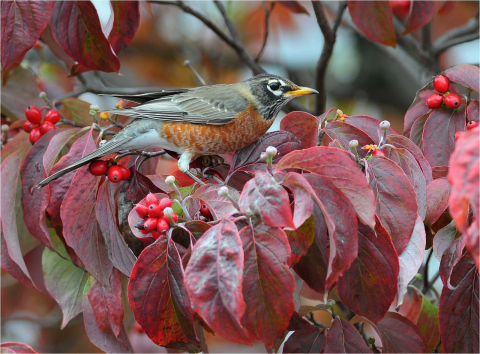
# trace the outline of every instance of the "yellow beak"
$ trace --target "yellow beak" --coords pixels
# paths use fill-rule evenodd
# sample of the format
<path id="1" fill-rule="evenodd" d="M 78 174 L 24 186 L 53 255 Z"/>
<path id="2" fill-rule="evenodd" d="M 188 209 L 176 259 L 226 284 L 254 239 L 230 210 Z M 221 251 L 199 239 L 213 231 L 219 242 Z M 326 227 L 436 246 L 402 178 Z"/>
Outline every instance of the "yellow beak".
<path id="1" fill-rule="evenodd" d="M 290 91 L 284 93 L 284 95 L 297 96 L 301 96 L 313 94 L 317 94 L 320 93 L 316 90 L 311 88 L 305 87 L 298 87 L 297 89 Z"/>

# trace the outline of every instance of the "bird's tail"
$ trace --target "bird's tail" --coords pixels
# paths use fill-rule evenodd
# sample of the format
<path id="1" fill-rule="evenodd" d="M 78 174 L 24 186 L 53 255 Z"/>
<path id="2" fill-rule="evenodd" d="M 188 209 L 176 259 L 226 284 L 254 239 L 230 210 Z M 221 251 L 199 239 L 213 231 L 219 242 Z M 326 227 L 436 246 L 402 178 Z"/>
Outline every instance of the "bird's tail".
<path id="1" fill-rule="evenodd" d="M 115 149 L 126 142 L 132 138 L 127 138 L 115 141 L 110 141 L 95 151 L 87 155 L 75 162 L 71 164 L 63 169 L 56 172 L 42 181 L 36 185 L 36 188 L 40 189 L 69 172 L 73 171 L 97 159 L 117 151 Z"/>

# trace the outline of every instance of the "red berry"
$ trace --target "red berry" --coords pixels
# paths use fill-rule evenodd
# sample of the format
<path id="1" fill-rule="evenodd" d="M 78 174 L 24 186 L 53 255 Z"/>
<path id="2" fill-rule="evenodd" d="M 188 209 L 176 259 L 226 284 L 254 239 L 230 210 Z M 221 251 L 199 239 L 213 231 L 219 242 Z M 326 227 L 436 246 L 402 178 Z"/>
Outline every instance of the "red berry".
<path id="1" fill-rule="evenodd" d="M 33 47 L 38 50 L 42 48 L 43 46 L 43 44 L 39 41 L 37 40 Z"/>
<path id="2" fill-rule="evenodd" d="M 56 128 L 54 124 L 48 121 L 44 121 L 44 122 L 40 124 L 40 130 L 41 130 L 43 134 L 45 134 L 50 131 L 53 130 L 57 129 Z"/>
<path id="3" fill-rule="evenodd" d="M 146 205 L 148 206 L 152 204 L 158 204 L 158 199 L 155 194 L 151 193 L 149 193 L 145 198 Z"/>
<path id="4" fill-rule="evenodd" d="M 150 231 L 155 230 L 157 226 L 157 220 L 158 219 L 149 217 L 149 218 L 146 219 L 144 223 L 144 229 Z"/>
<path id="5" fill-rule="evenodd" d="M 145 234 L 145 235 L 150 233 L 150 231 L 142 229 L 139 231 L 143 234 Z"/>
<path id="6" fill-rule="evenodd" d="M 152 237 L 156 240 L 162 235 L 158 230 L 155 230 L 151 231 L 151 233 Z"/>
<path id="7" fill-rule="evenodd" d="M 42 133 L 39 128 L 33 128 L 31 132 L 30 131 L 29 139 L 32 144 L 33 144 L 41 138 L 43 134 Z"/>
<path id="8" fill-rule="evenodd" d="M 166 233 L 169 229 L 170 227 L 168 222 L 163 217 L 159 219 L 158 218 L 157 225 L 157 230 L 162 234 Z"/>
<path id="9" fill-rule="evenodd" d="M 466 134 L 466 131 L 458 131 L 460 132 L 456 132 L 455 135 L 455 141 L 456 141 L 462 137 L 462 136 Z"/>
<path id="10" fill-rule="evenodd" d="M 171 207 L 172 205 L 172 201 L 170 199 L 166 198 L 162 198 L 159 202 L 160 209 L 163 211 L 166 207 Z"/>
<path id="11" fill-rule="evenodd" d="M 467 130 L 470 130 L 475 128 L 479 126 L 479 124 L 475 121 L 469 121 L 466 126 L 467 126 Z"/>
<path id="12" fill-rule="evenodd" d="M 396 0 L 394 1 L 390 0 L 390 5 L 391 7 L 393 12 L 398 18 L 403 19 L 409 14 L 411 1 L 410 0 L 400 1 Z"/>
<path id="13" fill-rule="evenodd" d="M 202 204 L 200 210 L 200 214 L 206 218 L 211 219 L 212 219 L 212 215 L 209 209 L 206 204 Z"/>
<path id="14" fill-rule="evenodd" d="M 174 212 L 173 212 L 171 217 L 174 222 L 177 222 L 178 220 L 178 215 Z"/>
<path id="15" fill-rule="evenodd" d="M 143 204 L 136 204 L 135 206 L 135 210 L 140 218 L 144 218 L 149 215 L 149 210 L 147 206 Z"/>
<path id="16" fill-rule="evenodd" d="M 35 124 L 27 120 L 23 123 L 23 130 L 28 133 L 30 133 L 34 128 L 38 128 L 40 126 L 37 124 Z"/>
<path id="17" fill-rule="evenodd" d="M 443 75 L 439 75 L 435 77 L 433 82 L 434 88 L 437 92 L 444 93 L 448 91 L 450 83 L 449 79 L 445 76 Z"/>
<path id="18" fill-rule="evenodd" d="M 372 156 L 381 156 L 385 157 L 386 156 L 384 152 L 377 148 L 372 151 Z"/>
<path id="19" fill-rule="evenodd" d="M 106 162 L 103 160 L 98 160 L 91 162 L 88 168 L 89 172 L 93 175 L 95 176 L 99 176 L 103 175 L 107 172 L 108 168 Z"/>
<path id="20" fill-rule="evenodd" d="M 131 176 L 131 172 L 129 168 L 123 165 L 118 165 L 122 172 L 122 180 L 126 180 Z"/>
<path id="21" fill-rule="evenodd" d="M 30 122 L 38 124 L 41 123 L 42 119 L 42 115 L 40 110 L 37 107 L 33 106 L 28 106 L 25 112 L 26 117 Z"/>
<path id="22" fill-rule="evenodd" d="M 117 183 L 121 181 L 122 179 L 122 173 L 121 169 L 117 166 L 111 166 L 108 168 L 108 172 L 107 175 L 109 180 L 113 183 Z"/>
<path id="23" fill-rule="evenodd" d="M 440 107 L 443 101 L 444 100 L 442 95 L 436 93 L 434 94 L 433 94 L 426 99 L 427 107 L 431 109 L 434 109 Z"/>
<path id="24" fill-rule="evenodd" d="M 159 205 L 157 204 L 150 204 L 148 207 L 148 213 L 149 217 L 159 217 L 163 216 L 163 213 Z"/>
<path id="25" fill-rule="evenodd" d="M 55 124 L 59 122 L 61 117 L 59 112 L 55 110 L 49 110 L 45 115 L 44 120 L 52 123 Z"/>
<path id="26" fill-rule="evenodd" d="M 446 96 L 445 95 L 444 101 L 445 105 L 450 108 L 454 109 L 460 106 L 461 101 L 459 96 L 454 94 L 450 94 Z"/>

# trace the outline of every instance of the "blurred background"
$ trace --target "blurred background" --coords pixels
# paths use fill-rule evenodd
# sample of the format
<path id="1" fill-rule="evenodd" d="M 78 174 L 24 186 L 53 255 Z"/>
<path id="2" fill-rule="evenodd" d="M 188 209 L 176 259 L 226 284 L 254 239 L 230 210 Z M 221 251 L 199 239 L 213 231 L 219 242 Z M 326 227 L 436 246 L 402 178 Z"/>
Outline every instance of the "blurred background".
<path id="1" fill-rule="evenodd" d="M 190 69 L 184 66 L 184 61 L 188 60 L 208 84 L 237 82 L 253 76 L 251 70 L 240 61 L 236 53 L 197 19 L 174 6 L 142 2 L 140 26 L 131 44 L 120 53 L 121 75 L 96 72 L 82 73 L 82 80 L 95 87 L 149 87 L 154 88 L 199 86 L 199 82 Z M 369 115 L 382 120 L 387 118 L 398 133 L 403 133 L 403 118 L 417 91 L 432 79 L 423 71 L 410 70 L 408 60 L 397 50 L 388 50 L 366 39 L 348 26 L 342 24 L 337 35 L 337 40 L 327 71 L 326 87 L 327 95 L 327 109 L 333 107 L 341 109 L 348 115 Z M 46 292 L 25 288 L 2 270 L 1 282 L 2 290 L 1 328 L 2 342 L 11 341 L 26 342 L 39 352 L 100 352 L 86 337 L 81 315 L 74 319 L 64 330 L 60 331 L 61 311 Z M 259 62 L 268 72 L 288 77 L 299 85 L 314 87 L 315 68 L 324 43 L 311 3 L 301 1 L 308 13 L 295 13 L 280 3 L 276 3 L 271 13 L 268 40 Z M 51 99 L 64 98 L 81 85 L 79 78 L 69 77 L 64 64 L 45 47 L 29 50 L 21 66 L 33 69 L 40 89 L 45 91 Z M 224 2 L 228 15 L 234 23 L 248 52 L 252 55 L 260 53 L 265 34 L 265 6 L 270 8 L 273 4 L 259 1 L 232 1 Z M 435 15 L 432 24 L 433 41 L 449 30 L 462 25 L 478 13 L 479 4 L 475 1 L 454 1 L 454 7 L 443 16 Z M 440 57 L 438 63 L 441 70 L 455 64 L 466 63 L 479 65 L 479 40 L 448 48 Z M 260 343 L 251 347 L 234 345 L 217 337 L 208 336 L 208 344 L 211 352 L 264 352 L 265 348 Z M 132 344 L 137 352 L 165 352 L 165 349 L 156 346 L 129 321 Z M 185 2 L 222 28 L 226 29 L 223 20 L 214 4 L 209 1 Z M 118 100 L 85 92 L 78 98 L 99 105 L 101 109 L 113 108 Z M 111 13 L 109 1 L 93 1 L 98 11 L 101 22 L 106 28 Z M 27 266 L 38 263 L 43 250 L 37 247 L 26 255 Z M 167 173 L 176 166 L 176 161 L 163 157 L 158 172 Z M 310 110 L 314 110 L 314 97 L 305 97 L 298 101 Z M 36 282 L 41 284 L 42 269 L 29 269 Z M 435 258 L 431 263 L 432 274 L 439 267 Z M 285 113 L 281 113 L 271 130 L 277 130 L 279 121 Z M 346 10 L 344 17 L 346 24 L 350 16 Z M 7 93 L 10 88 L 8 83 L 2 90 Z M 435 287 L 441 290 L 441 282 L 437 281 Z M 309 295 L 305 293 L 305 305 Z"/>

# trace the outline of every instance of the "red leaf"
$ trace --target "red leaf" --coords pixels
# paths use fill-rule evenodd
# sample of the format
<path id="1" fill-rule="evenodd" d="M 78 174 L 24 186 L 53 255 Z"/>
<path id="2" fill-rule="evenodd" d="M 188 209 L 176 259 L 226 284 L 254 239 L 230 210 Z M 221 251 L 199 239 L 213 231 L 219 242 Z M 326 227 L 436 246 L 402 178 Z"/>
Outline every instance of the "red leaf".
<path id="1" fill-rule="evenodd" d="M 289 113 L 281 120 L 280 125 L 281 130 L 290 132 L 300 140 L 303 149 L 309 148 L 317 145 L 318 135 L 318 129 L 320 124 L 320 120 L 316 117 L 306 112 L 299 111 L 295 111 Z M 282 0 L 280 4 L 284 3 Z"/>
<path id="2" fill-rule="evenodd" d="M 465 119 L 466 111 L 464 105 L 455 110 L 438 108 L 433 111 L 425 123 L 423 137 L 423 149 L 425 156 L 431 165 L 432 166 L 443 166 L 447 165 L 451 154 L 455 147 L 455 132 L 466 130 L 466 123 Z"/>
<path id="3" fill-rule="evenodd" d="M 426 349 L 426 352 L 432 352 L 438 345 L 440 341 L 440 332 L 438 316 L 438 307 L 434 306 L 420 291 L 418 296 L 417 291 L 413 291 L 412 304 L 406 316 L 409 320 L 416 324 L 424 336 Z"/>
<path id="4" fill-rule="evenodd" d="M 118 337 L 111 333 L 105 333 L 98 327 L 94 311 L 86 295 L 84 293 L 82 306 L 83 310 L 83 318 L 86 332 L 89 339 L 95 346 L 108 353 L 133 353 L 133 350 L 123 327 L 122 328 Z"/>
<path id="5" fill-rule="evenodd" d="M 442 16 L 448 14 L 454 8 L 455 2 L 456 1 L 444 1 L 440 8 L 438 10 L 438 15 Z"/>
<path id="6" fill-rule="evenodd" d="M 421 169 L 416 159 L 408 150 L 401 148 L 393 148 L 386 146 L 383 149 L 387 157 L 396 163 L 400 166 L 414 188 L 417 197 L 418 209 L 418 213 L 423 220 L 425 218 L 426 210 L 426 181 Z"/>
<path id="7" fill-rule="evenodd" d="M 462 236 L 453 241 L 451 245 L 444 251 L 440 263 L 439 274 L 444 286 L 452 290 L 454 289 L 450 279 L 453 270 L 461 258 L 465 247 L 466 240 L 463 234 Z"/>
<path id="8" fill-rule="evenodd" d="M 280 159 L 282 157 L 288 153 L 295 150 L 301 149 L 301 143 L 292 133 L 284 131 L 276 131 L 267 133 L 251 144 L 243 148 L 236 151 L 233 157 L 229 172 L 229 177 L 236 171 L 252 165 L 260 163 L 264 164 L 264 161 L 260 159 L 260 154 L 265 151 L 268 146 L 273 146 L 277 148 L 277 154 L 273 159 L 273 163 L 277 163 Z"/>
<path id="9" fill-rule="evenodd" d="M 458 141 L 455 150 L 451 156 L 449 163 L 448 181 L 452 184 L 452 188 L 449 201 L 449 211 L 453 218 L 458 229 L 463 232 L 467 231 L 468 225 L 467 216 L 469 204 L 471 204 L 473 209 L 473 213 L 477 218 L 480 211 L 480 194 L 479 190 L 480 160 L 479 153 L 480 139 L 479 135 L 480 129 L 479 127 L 468 132 Z"/>
<path id="10" fill-rule="evenodd" d="M 196 198 L 203 201 L 209 208 L 213 213 L 215 220 L 220 219 L 228 215 L 233 213 L 238 212 L 229 199 L 222 197 L 218 195 L 218 190 L 223 186 L 215 184 L 207 184 L 199 187 L 191 196 L 192 198 Z M 230 195 L 235 201 L 239 200 L 240 195 L 238 191 L 232 188 L 227 186 Z"/>
<path id="11" fill-rule="evenodd" d="M 370 185 L 376 194 L 377 204 L 377 212 L 382 224 L 391 236 L 393 243 L 398 254 L 402 253 L 407 245 L 412 234 L 417 216 L 418 205 L 414 188 L 404 173 L 398 165 L 389 159 L 384 157 L 375 157 L 369 160 L 368 172 L 370 179 Z"/>
<path id="12" fill-rule="evenodd" d="M 243 280 L 244 256 L 238 231 L 235 225 L 232 221 L 224 219 L 220 223 L 209 229 L 195 244 L 191 258 L 185 272 L 185 285 L 194 309 L 213 330 L 226 339 L 243 343 L 251 344 L 245 329 L 241 324 L 245 311 L 245 305 L 242 286 Z"/>
<path id="13" fill-rule="evenodd" d="M 12 342 L 5 342 L 0 344 L 0 349 L 1 347 L 3 352 L 9 352 L 7 351 L 3 351 L 6 349 L 11 350 L 12 353 L 38 353 L 32 349 L 30 346 L 24 343 Z"/>
<path id="14" fill-rule="evenodd" d="M 20 246 L 17 223 L 15 212 L 17 201 L 17 193 L 20 175 L 20 169 L 26 153 L 26 149 L 20 148 L 10 153 L 7 157 L 2 156 L 1 171 L 1 201 L 0 205 L 2 218 L 1 219 L 1 261 L 2 267 L 23 284 L 27 286 L 33 286 L 30 275 L 25 263 Z"/>
<path id="15" fill-rule="evenodd" d="M 338 141 L 341 145 L 344 150 L 350 151 L 349 145 L 349 141 L 353 140 L 357 140 L 360 147 L 369 144 L 373 144 L 376 142 L 371 138 L 364 132 L 358 128 L 347 123 L 348 122 L 337 121 L 333 121 L 328 123 L 326 127 L 322 130 L 332 139 L 338 139 Z M 358 149 L 358 154 L 362 157 L 366 156 L 367 151 L 365 150 Z"/>
<path id="16" fill-rule="evenodd" d="M 356 220 L 355 210 L 346 196 L 331 181 L 324 177 L 313 174 L 308 174 L 304 177 L 310 184 L 318 199 L 316 201 L 321 200 L 321 205 L 319 205 L 325 219 L 333 219 L 334 228 L 329 228 L 329 257 L 327 277 L 325 284 L 326 289 L 331 289 L 340 276 L 347 270 L 356 258 L 358 249 L 358 228 Z"/>
<path id="17" fill-rule="evenodd" d="M 273 228 L 262 225 L 258 225 L 254 228 L 247 226 L 240 231 L 240 235 L 243 246 L 245 261 L 244 282 L 243 293 L 246 305 L 243 325 L 247 331 L 251 341 L 262 340 L 268 348 L 272 348 L 276 339 L 281 337 L 288 325 L 295 308 L 293 297 L 295 289 L 295 279 L 289 270 L 288 263 L 290 256 L 290 249 L 286 235 L 280 227 Z"/>
<path id="18" fill-rule="evenodd" d="M 393 23 L 392 11 L 388 2 L 386 1 L 361 1 L 348 1 L 348 6 L 352 20 L 359 30 L 369 39 L 389 46 L 396 47 L 397 40 L 395 30 Z"/>
<path id="19" fill-rule="evenodd" d="M 295 228 L 293 221 L 288 195 L 284 188 L 277 182 L 273 176 L 268 173 L 258 172 L 253 179 L 246 183 L 239 200 L 240 211 L 248 216 L 254 216 L 262 220 L 265 225 L 275 227 L 287 227 L 293 229 Z"/>
<path id="20" fill-rule="evenodd" d="M 443 178 L 439 178 L 434 180 L 428 184 L 426 191 L 427 197 L 427 209 L 425 219 L 425 225 L 430 226 L 435 223 L 447 208 L 448 206 L 448 200 L 450 195 L 451 187 L 447 180 Z"/>
<path id="21" fill-rule="evenodd" d="M 448 77 L 450 80 L 478 93 L 480 84 L 479 83 L 480 70 L 479 67 L 469 64 L 462 64 L 450 67 L 444 71 L 444 75 Z"/>
<path id="22" fill-rule="evenodd" d="M 423 134 L 425 123 L 429 116 L 431 112 L 430 110 L 429 112 L 420 116 L 414 121 L 410 131 L 409 133 L 409 137 L 416 146 L 422 149 L 423 147 Z M 432 166 L 430 169 L 432 170 Z"/>
<path id="23" fill-rule="evenodd" d="M 440 261 L 447 248 L 451 245 L 455 237 L 457 231 L 455 225 L 454 220 L 447 225 L 438 231 L 437 232 L 433 240 L 433 251 L 436 258 Z"/>
<path id="24" fill-rule="evenodd" d="M 134 255 L 125 242 L 122 235 L 119 231 L 117 222 L 117 218 L 115 197 L 115 193 L 117 185 L 106 182 L 100 186 L 97 197 L 95 209 L 97 220 L 99 220 L 99 225 L 105 240 L 106 245 L 108 252 L 108 257 L 112 262 L 115 267 L 127 276 L 130 276 L 131 271 L 136 259 Z"/>
<path id="25" fill-rule="evenodd" d="M 112 47 L 113 51 L 117 54 L 131 42 L 138 28 L 140 19 L 139 2 L 137 1 L 110 1 L 114 18 L 113 22 L 113 26 L 109 34 L 108 39 Z"/>
<path id="26" fill-rule="evenodd" d="M 433 1 L 412 1 L 410 15 L 407 21 L 405 31 L 399 36 L 401 37 L 409 33 L 414 32 L 418 30 L 427 24 L 431 21 L 435 12 L 435 5 Z"/>
<path id="27" fill-rule="evenodd" d="M 417 91 L 416 96 L 414 100 L 407 111 L 405 115 L 404 122 L 404 134 L 408 133 L 411 129 L 416 120 L 420 117 L 431 111 L 426 105 L 426 100 L 428 97 L 436 92 L 433 88 L 433 82 L 431 81 L 423 87 Z"/>
<path id="28" fill-rule="evenodd" d="M 329 178 L 345 195 L 349 199 L 362 222 L 372 227 L 375 225 L 374 214 L 374 196 L 373 191 L 369 188 L 365 177 L 356 163 L 351 159 L 347 153 L 337 148 L 325 147 L 322 146 L 291 152 L 281 159 L 277 165 L 277 170 L 281 170 L 293 168 L 311 172 Z"/>
<path id="29" fill-rule="evenodd" d="M 308 184 L 302 176 L 297 173 L 291 172 L 286 174 L 282 182 L 285 186 L 291 190 L 294 196 L 294 208 L 293 221 L 296 228 L 299 228 L 311 215 L 313 211 L 313 203 L 311 195 Z"/>
<path id="30" fill-rule="evenodd" d="M 446 353 L 479 353 L 479 291 L 478 270 L 475 265 L 474 260 L 467 252 L 460 260 L 452 273 L 451 282 L 455 287 L 454 291 L 444 287 L 440 298 L 439 313 L 439 318 L 442 344 Z"/>
<path id="31" fill-rule="evenodd" d="M 299 1 L 277 1 L 277 3 L 287 8 L 294 13 L 301 14 L 305 14 L 309 15 L 308 11 L 306 10 L 304 6 L 301 5 Z"/>
<path id="32" fill-rule="evenodd" d="M 54 38 L 66 52 L 69 55 L 81 65 L 90 70 L 98 70 L 108 72 L 118 72 L 120 67 L 120 61 L 113 51 L 107 39 L 103 33 L 96 9 L 90 1 L 63 1 L 61 2 L 55 2 L 51 18 L 50 24 Z"/>
<path id="33" fill-rule="evenodd" d="M 36 42 L 47 25 L 51 15 L 54 3 L 53 1 L 2 1 L 1 4 L 1 44 L 1 50 L 2 72 L 11 67 L 19 63 L 23 58 L 25 54 Z"/>
<path id="34" fill-rule="evenodd" d="M 66 193 L 70 186 L 75 173 L 73 170 L 72 172 L 68 173 L 60 178 L 51 182 L 49 185 L 50 190 L 48 204 L 46 210 L 50 217 L 50 221 L 55 228 L 62 226 L 60 215 L 60 207 Z M 93 129 L 87 134 L 85 134 L 76 141 L 71 147 L 68 153 L 60 158 L 60 160 L 54 165 L 50 171 L 50 175 L 66 167 L 72 163 L 77 161 L 85 155 L 85 148 L 87 144 L 92 138 Z"/>
<path id="35" fill-rule="evenodd" d="M 325 293 L 325 281 L 327 276 L 328 266 L 328 250 L 327 246 L 328 240 L 328 231 L 325 219 L 319 206 L 316 202 L 313 207 L 314 233 L 314 239 L 312 244 L 308 249 L 306 254 L 295 264 L 293 268 L 298 275 L 307 283 L 309 287 L 320 293 Z"/>
<path id="36" fill-rule="evenodd" d="M 399 260 L 389 235 L 382 225 L 378 222 L 374 231 L 368 226 L 359 223 L 358 230 L 358 255 L 356 259 L 349 268 L 338 281 L 338 292 L 342 301 L 350 310 L 375 322 L 381 320 L 387 312 L 397 293 L 397 278 L 399 274 Z"/>
<path id="37" fill-rule="evenodd" d="M 373 353 L 365 343 L 357 329 L 349 322 L 337 316 L 328 331 L 326 337 L 326 345 L 324 349 L 326 353 Z"/>
<path id="38" fill-rule="evenodd" d="M 88 166 L 84 166 L 77 170 L 70 186 L 61 205 L 60 215 L 64 225 L 63 234 L 66 242 L 76 253 L 89 273 L 93 276 L 103 285 L 108 285 L 111 274 L 113 270 L 113 265 L 107 256 L 108 252 L 95 215 L 95 204 L 99 180 L 87 170 Z M 90 153 L 96 149 L 92 139 L 85 148 L 85 154 Z"/>
<path id="39" fill-rule="evenodd" d="M 324 350 L 326 342 L 325 329 L 316 329 L 315 326 L 313 330 L 298 330 L 292 333 L 292 334 L 285 343 L 283 349 L 283 353 L 322 353 Z"/>
<path id="40" fill-rule="evenodd" d="M 287 230 L 286 233 L 290 246 L 291 252 L 290 264 L 294 264 L 298 262 L 303 256 L 307 254 L 309 248 L 312 244 L 314 240 L 315 234 L 315 221 L 313 217 L 309 217 L 301 226 L 296 229 L 291 231 Z"/>
<path id="41" fill-rule="evenodd" d="M 129 301 L 137 321 L 145 330 L 150 339 L 159 345 L 168 347 L 176 342 L 191 343 L 196 346 L 200 345 L 195 333 L 193 315 L 186 289 L 183 283 L 183 269 L 178 251 L 173 240 L 162 236 L 158 241 L 145 249 L 141 254 L 134 266 L 128 286 L 128 293 Z"/>
<path id="42" fill-rule="evenodd" d="M 21 169 L 22 181 L 22 196 L 21 200 L 24 213 L 24 220 L 29 232 L 43 244 L 53 250 L 46 221 L 45 211 L 48 204 L 48 196 L 51 188 L 47 186 L 39 190 L 34 188 L 37 183 L 46 178 L 57 156 L 71 137 L 79 131 L 73 127 L 68 129 L 57 129 L 49 132 L 36 142 L 25 158 Z"/>
<path id="43" fill-rule="evenodd" d="M 117 337 L 118 337 L 123 327 L 123 321 L 124 313 L 122 301 L 122 284 L 121 273 L 114 269 L 109 280 L 109 284 L 105 286 L 93 279 L 91 286 L 88 292 L 88 299 L 93 308 L 97 324 L 101 331 L 105 333 L 112 333 Z"/>
<path id="44" fill-rule="evenodd" d="M 353 115 L 346 118 L 345 122 L 359 129 L 363 132 L 367 134 L 373 141 L 379 141 L 379 138 L 383 135 L 383 131 L 380 130 L 379 125 L 381 121 L 375 118 L 369 116 L 361 115 Z M 393 134 L 397 134 L 392 128 L 388 128 L 387 133 L 388 135 Z"/>
<path id="45" fill-rule="evenodd" d="M 426 243 L 426 235 L 424 225 L 420 216 L 417 216 L 415 227 L 408 243 L 404 251 L 399 256 L 399 271 L 398 280 L 397 307 L 403 303 L 403 298 L 407 291 L 407 287 L 410 282 L 417 273 L 423 263 Z"/>
<path id="46" fill-rule="evenodd" d="M 479 100 L 471 100 L 467 107 L 467 116 L 468 120 L 473 121 L 479 122 L 480 109 L 479 106 Z"/>

